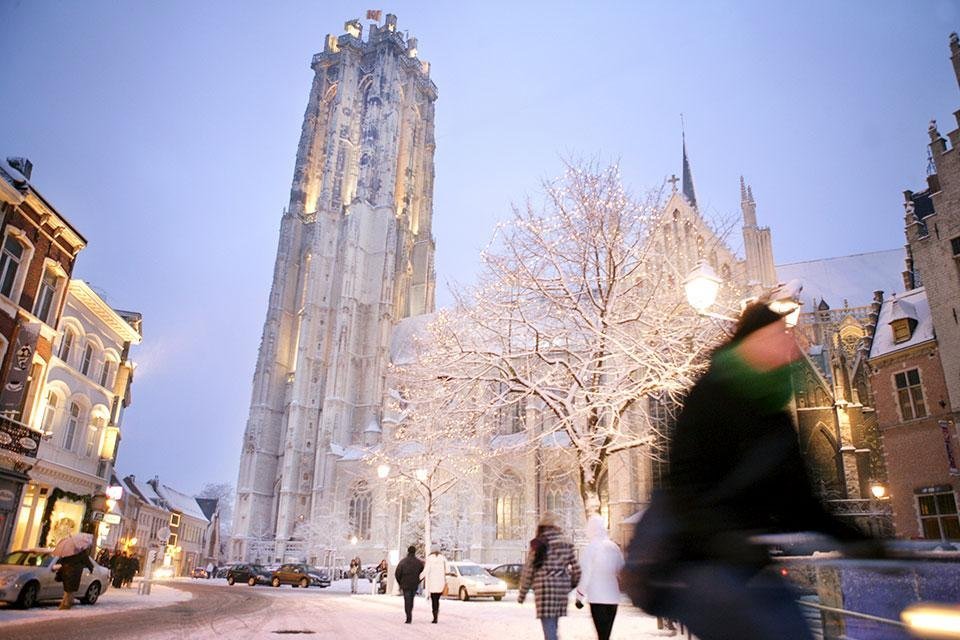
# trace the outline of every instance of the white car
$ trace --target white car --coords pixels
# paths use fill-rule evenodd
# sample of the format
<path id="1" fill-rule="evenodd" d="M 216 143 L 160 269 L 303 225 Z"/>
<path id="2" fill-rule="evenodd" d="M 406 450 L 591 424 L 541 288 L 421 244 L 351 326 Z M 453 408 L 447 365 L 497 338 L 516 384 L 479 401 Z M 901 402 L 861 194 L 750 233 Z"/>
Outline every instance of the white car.
<path id="1" fill-rule="evenodd" d="M 50 548 L 37 548 L 10 552 L 0 563 L 0 601 L 13 603 L 22 608 L 29 608 L 39 601 L 61 599 L 64 593 L 62 583 L 55 580 L 55 573 L 51 568 L 59 559 Z M 82 572 L 80 587 L 77 593 L 84 604 L 94 604 L 110 584 L 109 570 L 90 559 L 95 568 L 92 574 L 85 566 Z"/>
<path id="2" fill-rule="evenodd" d="M 467 561 L 448 562 L 448 571 L 446 575 L 446 583 L 449 595 L 458 597 L 461 601 L 465 601 L 475 597 L 490 597 L 499 602 L 505 595 L 507 588 L 507 583 L 491 575 L 488 571 L 478 564 Z"/>

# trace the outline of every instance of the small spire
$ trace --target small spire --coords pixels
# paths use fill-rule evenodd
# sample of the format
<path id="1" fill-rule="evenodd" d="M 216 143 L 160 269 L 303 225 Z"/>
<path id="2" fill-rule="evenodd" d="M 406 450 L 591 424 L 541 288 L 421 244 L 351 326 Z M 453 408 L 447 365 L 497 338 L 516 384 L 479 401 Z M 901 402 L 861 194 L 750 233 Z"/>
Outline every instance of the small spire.
<path id="1" fill-rule="evenodd" d="M 741 174 L 740 179 L 740 183 L 741 201 L 747 201 L 747 194 L 744 177 Z"/>
<path id="2" fill-rule="evenodd" d="M 682 174 L 682 190 L 683 194 L 693 208 L 697 209 L 697 204 L 695 191 L 691 169 L 685 145 L 685 132 L 683 124 L 683 118 L 681 113 L 682 131 L 682 149 L 683 153 Z"/>
<path id="3" fill-rule="evenodd" d="M 752 192 L 752 186 L 748 184 L 747 189 L 747 197 L 749 201 L 751 204 L 755 204 L 755 201 Z"/>

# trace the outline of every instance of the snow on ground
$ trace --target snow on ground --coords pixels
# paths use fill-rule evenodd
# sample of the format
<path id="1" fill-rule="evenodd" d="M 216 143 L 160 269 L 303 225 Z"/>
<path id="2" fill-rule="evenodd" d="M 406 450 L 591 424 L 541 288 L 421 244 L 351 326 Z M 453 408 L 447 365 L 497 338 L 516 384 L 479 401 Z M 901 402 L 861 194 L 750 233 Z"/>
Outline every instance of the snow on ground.
<path id="1" fill-rule="evenodd" d="M 213 632 L 228 634 L 231 638 L 255 639 L 278 638 L 277 632 L 308 631 L 313 639 L 400 640 L 411 639 L 444 640 L 539 640 L 543 637 L 539 622 L 536 618 L 533 594 L 522 606 L 516 602 L 516 591 L 509 591 L 502 602 L 486 599 L 463 602 L 449 598 L 441 601 L 439 623 L 431 624 L 430 601 L 422 597 L 416 599 L 412 625 L 404 624 L 403 599 L 399 596 L 372 594 L 369 581 L 359 580 L 359 594 L 350 595 L 350 580 L 342 580 L 325 589 L 258 586 L 252 588 L 274 600 L 267 612 L 230 621 L 229 626 L 214 627 Z M 613 629 L 612 640 L 642 639 L 661 639 L 669 636 L 668 632 L 657 630 L 656 619 L 647 616 L 624 601 L 621 606 Z M 560 639 L 565 640 L 596 640 L 596 634 L 587 608 L 576 610 L 571 601 L 569 615 L 560 620 Z M 209 638 L 211 629 L 207 628 L 178 636 L 178 640 Z M 247 585 L 228 586 L 219 581 L 223 588 L 250 589 Z M 148 640 L 162 640 L 165 635 L 157 634 Z"/>
<path id="2" fill-rule="evenodd" d="M 109 588 L 99 599 L 95 605 L 83 605 L 76 600 L 72 609 L 62 611 L 58 609 L 59 601 L 46 601 L 28 610 L 19 610 L 8 604 L 0 603 L 0 624 L 39 621 L 51 619 L 90 617 L 132 610 L 165 606 L 190 599 L 193 594 L 167 586 L 154 583 L 149 596 L 138 596 L 137 585 L 121 589 Z"/>

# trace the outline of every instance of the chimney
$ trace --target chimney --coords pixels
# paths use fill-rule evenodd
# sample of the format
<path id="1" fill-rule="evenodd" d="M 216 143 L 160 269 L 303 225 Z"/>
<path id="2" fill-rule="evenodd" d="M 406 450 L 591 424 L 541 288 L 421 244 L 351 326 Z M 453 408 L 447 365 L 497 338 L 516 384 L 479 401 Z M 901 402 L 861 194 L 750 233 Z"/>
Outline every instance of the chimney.
<path id="1" fill-rule="evenodd" d="M 7 161 L 9 165 L 21 173 L 29 182 L 31 178 L 33 164 L 27 157 L 8 157 Z"/>

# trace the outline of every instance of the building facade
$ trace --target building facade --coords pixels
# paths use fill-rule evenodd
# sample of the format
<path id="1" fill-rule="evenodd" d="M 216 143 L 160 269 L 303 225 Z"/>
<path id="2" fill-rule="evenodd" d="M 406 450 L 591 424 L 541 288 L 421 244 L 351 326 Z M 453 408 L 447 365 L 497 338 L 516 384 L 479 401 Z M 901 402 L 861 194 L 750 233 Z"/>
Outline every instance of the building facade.
<path id="1" fill-rule="evenodd" d="M 32 163 L 24 158 L 12 158 L 0 163 L 0 292 L 0 376 L 3 386 L 0 395 L 0 551 L 6 551 L 14 539 L 23 539 L 25 527 L 40 527 L 40 521 L 23 520 L 24 508 L 35 514 L 34 507 L 45 499 L 34 489 L 25 491 L 42 450 L 39 417 L 42 411 L 43 385 L 53 358 L 53 349 L 70 279 L 78 253 L 86 246 L 86 240 L 32 184 Z"/>
<path id="2" fill-rule="evenodd" d="M 44 375 L 44 382 L 32 424 L 44 436 L 35 465 L 31 471 L 13 542 L 15 548 L 54 545 L 60 538 L 80 531 L 82 525 L 93 518 L 92 497 L 104 493 L 109 484 L 120 441 L 123 410 L 128 405 L 134 365 L 130 359 L 131 347 L 141 342 L 141 322 L 139 314 L 115 311 L 83 280 L 71 279 L 69 284 L 55 342 Z M 114 524 L 103 522 L 97 526 L 97 547 L 104 546 Z"/>

